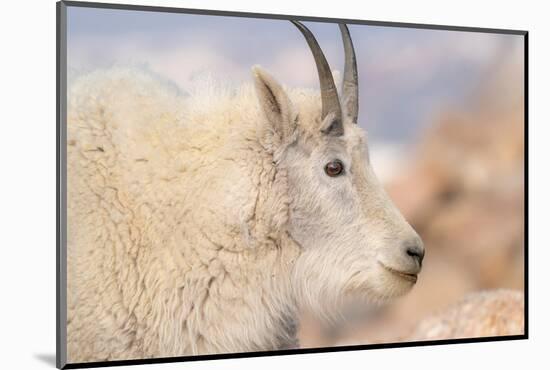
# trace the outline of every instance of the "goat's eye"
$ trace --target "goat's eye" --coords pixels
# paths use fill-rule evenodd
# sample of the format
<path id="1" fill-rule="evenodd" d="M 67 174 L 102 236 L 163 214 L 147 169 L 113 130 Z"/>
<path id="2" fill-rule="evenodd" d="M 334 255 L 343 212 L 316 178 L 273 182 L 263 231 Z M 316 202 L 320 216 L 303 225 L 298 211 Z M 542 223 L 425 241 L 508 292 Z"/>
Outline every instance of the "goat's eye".
<path id="1" fill-rule="evenodd" d="M 326 164 L 325 168 L 325 172 L 328 176 L 333 177 L 335 177 L 341 175 L 344 171 L 344 164 L 339 160 L 334 160 Z"/>

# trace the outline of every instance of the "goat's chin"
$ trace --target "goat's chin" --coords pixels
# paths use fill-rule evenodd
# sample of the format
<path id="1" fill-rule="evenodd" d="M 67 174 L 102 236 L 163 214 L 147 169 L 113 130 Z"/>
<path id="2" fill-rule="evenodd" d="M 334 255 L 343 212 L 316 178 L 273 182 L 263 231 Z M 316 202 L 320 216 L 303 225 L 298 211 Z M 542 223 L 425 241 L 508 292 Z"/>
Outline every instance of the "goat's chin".
<path id="1" fill-rule="evenodd" d="M 417 279 L 416 275 L 414 276 L 400 273 L 393 271 L 384 270 L 379 273 L 379 275 L 376 286 L 376 290 L 381 299 L 389 299 L 401 297 L 411 291 L 416 283 Z"/>
<path id="2" fill-rule="evenodd" d="M 344 294 L 347 299 L 357 300 L 362 300 L 371 303 L 377 303 L 382 304 L 387 303 L 393 299 L 400 297 L 406 294 L 412 289 L 416 282 L 416 277 L 407 276 L 383 269 L 377 269 L 376 274 L 371 277 L 367 274 L 357 273 L 352 276 L 345 289 Z"/>

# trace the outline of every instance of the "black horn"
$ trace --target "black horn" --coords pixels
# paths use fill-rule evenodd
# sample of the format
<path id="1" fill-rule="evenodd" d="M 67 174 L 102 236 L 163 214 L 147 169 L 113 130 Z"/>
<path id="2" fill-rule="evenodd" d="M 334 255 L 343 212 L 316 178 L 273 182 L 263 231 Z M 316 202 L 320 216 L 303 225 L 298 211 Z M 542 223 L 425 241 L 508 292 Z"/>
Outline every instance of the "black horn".
<path id="1" fill-rule="evenodd" d="M 338 94 L 329 65 L 317 41 L 311 31 L 299 21 L 291 21 L 300 31 L 306 39 L 314 58 L 317 68 L 319 78 L 322 103 L 322 119 L 325 119 L 327 115 L 332 114 L 334 115 L 334 121 L 331 127 L 331 132 L 337 134 L 343 134 L 342 113 Z"/>
<path id="2" fill-rule="evenodd" d="M 339 24 L 339 26 L 344 46 L 345 56 L 345 65 L 342 86 L 343 102 L 347 116 L 355 123 L 357 123 L 358 115 L 358 77 L 356 59 L 354 48 L 348 28 L 346 24 Z"/>

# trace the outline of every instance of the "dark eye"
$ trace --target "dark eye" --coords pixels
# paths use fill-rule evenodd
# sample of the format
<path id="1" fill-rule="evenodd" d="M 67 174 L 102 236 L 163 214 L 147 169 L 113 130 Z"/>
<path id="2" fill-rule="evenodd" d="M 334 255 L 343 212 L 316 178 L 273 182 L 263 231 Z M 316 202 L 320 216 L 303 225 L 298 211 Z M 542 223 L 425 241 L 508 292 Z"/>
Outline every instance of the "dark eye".
<path id="1" fill-rule="evenodd" d="M 325 169 L 326 174 L 331 177 L 335 177 L 341 175 L 344 171 L 344 167 L 343 163 L 339 160 L 334 160 L 326 164 Z"/>

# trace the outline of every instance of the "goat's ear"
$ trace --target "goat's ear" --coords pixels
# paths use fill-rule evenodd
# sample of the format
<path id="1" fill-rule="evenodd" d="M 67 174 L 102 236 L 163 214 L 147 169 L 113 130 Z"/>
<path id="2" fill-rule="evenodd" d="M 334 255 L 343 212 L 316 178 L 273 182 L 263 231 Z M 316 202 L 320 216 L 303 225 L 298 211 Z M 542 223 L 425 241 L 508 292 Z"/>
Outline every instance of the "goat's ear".
<path id="1" fill-rule="evenodd" d="M 295 122 L 292 104 L 285 91 L 279 83 L 265 71 L 258 66 L 252 67 L 256 91 L 260 106 L 273 130 L 278 134 L 283 141 L 292 135 L 295 129 Z"/>

